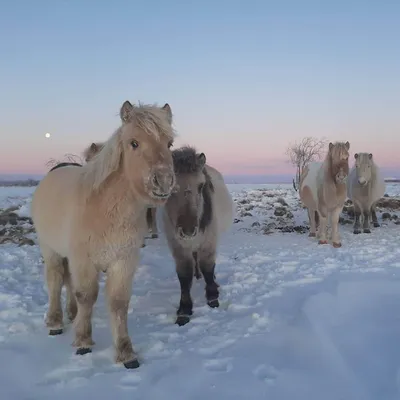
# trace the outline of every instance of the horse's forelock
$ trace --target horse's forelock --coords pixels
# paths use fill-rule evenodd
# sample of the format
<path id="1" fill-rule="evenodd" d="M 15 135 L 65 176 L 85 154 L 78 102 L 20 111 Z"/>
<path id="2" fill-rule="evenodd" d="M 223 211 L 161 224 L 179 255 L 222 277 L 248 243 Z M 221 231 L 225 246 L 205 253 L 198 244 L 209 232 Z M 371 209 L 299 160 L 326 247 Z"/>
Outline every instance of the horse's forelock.
<path id="1" fill-rule="evenodd" d="M 172 155 L 174 166 L 175 173 L 180 174 L 184 174 L 197 173 L 201 172 L 204 168 L 204 164 L 199 163 L 198 154 L 195 148 L 190 146 L 186 146 L 172 151 Z"/>

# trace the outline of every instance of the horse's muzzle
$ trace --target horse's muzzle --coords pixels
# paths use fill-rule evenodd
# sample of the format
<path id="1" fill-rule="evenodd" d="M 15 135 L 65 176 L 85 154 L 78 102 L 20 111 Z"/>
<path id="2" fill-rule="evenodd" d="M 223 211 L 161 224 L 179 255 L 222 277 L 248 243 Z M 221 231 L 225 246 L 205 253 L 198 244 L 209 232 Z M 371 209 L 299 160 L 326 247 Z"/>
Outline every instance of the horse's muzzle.
<path id="1" fill-rule="evenodd" d="M 169 169 L 161 168 L 154 171 L 151 177 L 150 181 L 151 189 L 151 193 L 154 198 L 161 199 L 166 199 L 170 196 L 175 185 L 175 174 Z"/>

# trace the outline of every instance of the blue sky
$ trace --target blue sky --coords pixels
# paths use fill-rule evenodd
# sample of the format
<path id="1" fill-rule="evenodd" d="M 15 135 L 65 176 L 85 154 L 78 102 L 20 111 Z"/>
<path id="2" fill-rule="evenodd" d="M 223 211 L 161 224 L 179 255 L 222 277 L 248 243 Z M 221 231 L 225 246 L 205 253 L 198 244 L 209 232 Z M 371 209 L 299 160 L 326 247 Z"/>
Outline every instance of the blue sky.
<path id="1" fill-rule="evenodd" d="M 176 145 L 191 143 L 206 153 L 209 162 L 228 174 L 291 175 L 284 153 L 288 143 L 307 135 L 324 136 L 332 140 L 350 140 L 352 151 L 370 151 L 388 175 L 395 175 L 400 168 L 398 153 L 400 146 L 399 122 L 400 96 L 400 3 L 392 1 L 201 1 L 97 1 L 91 0 L 27 1 L 15 0 L 3 3 L 0 18 L 0 128 L 1 142 L 8 151 L 0 159 L 0 173 L 40 173 L 46 170 L 45 162 L 52 158 L 60 158 L 66 153 L 79 154 L 90 142 L 106 139 L 119 124 L 118 115 L 119 107 L 125 99 L 171 105 L 179 138 Z M 46 131 L 52 134 L 51 139 L 44 139 Z"/>

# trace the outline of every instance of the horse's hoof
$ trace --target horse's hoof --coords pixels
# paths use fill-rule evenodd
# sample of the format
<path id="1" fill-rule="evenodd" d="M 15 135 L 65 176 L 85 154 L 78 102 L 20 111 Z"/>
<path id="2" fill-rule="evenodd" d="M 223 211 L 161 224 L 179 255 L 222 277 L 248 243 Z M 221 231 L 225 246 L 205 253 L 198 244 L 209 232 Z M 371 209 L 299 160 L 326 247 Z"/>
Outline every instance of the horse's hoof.
<path id="1" fill-rule="evenodd" d="M 213 299 L 215 300 L 211 300 L 207 302 L 208 306 L 211 308 L 218 308 L 219 306 L 219 300 L 217 299 Z"/>
<path id="2" fill-rule="evenodd" d="M 49 334 L 50 336 L 54 336 L 59 335 L 63 333 L 63 329 L 62 328 L 60 329 L 51 329 L 49 330 Z"/>
<path id="3" fill-rule="evenodd" d="M 76 355 L 84 355 L 92 352 L 91 348 L 87 348 L 83 347 L 82 348 L 78 348 L 76 351 Z"/>
<path id="4" fill-rule="evenodd" d="M 124 367 L 127 369 L 135 369 L 139 367 L 140 365 L 138 360 L 137 359 L 133 359 L 135 360 L 132 360 L 128 362 L 124 363 Z"/>
<path id="5" fill-rule="evenodd" d="M 322 245 L 320 244 L 328 244 L 328 241 L 326 240 L 319 240 L 318 243 L 318 244 Z"/>
<path id="6" fill-rule="evenodd" d="M 152 240 L 153 239 L 157 239 L 158 238 L 158 234 L 154 233 L 151 235 Z"/>
<path id="7" fill-rule="evenodd" d="M 380 224 L 377 222 L 376 222 L 372 225 L 375 227 L 380 227 Z"/>
<path id="8" fill-rule="evenodd" d="M 355 234 L 360 234 L 361 232 L 361 230 L 356 229 L 352 232 Z"/>
<path id="9" fill-rule="evenodd" d="M 316 237 L 316 233 L 309 233 L 309 235 L 307 236 L 312 237 Z"/>
<path id="10" fill-rule="evenodd" d="M 190 317 L 187 315 L 179 315 L 177 318 L 175 323 L 180 326 L 184 326 L 185 325 L 189 322 L 190 322 Z"/>
<path id="11" fill-rule="evenodd" d="M 371 230 L 369 229 L 364 229 L 363 232 L 366 233 L 371 233 Z"/>
<path id="12" fill-rule="evenodd" d="M 340 243 L 339 243 L 333 242 L 332 245 L 334 248 L 339 248 L 343 245 Z"/>
<path id="13" fill-rule="evenodd" d="M 144 242 L 141 246 L 141 248 L 147 247 L 146 246 L 146 244 Z"/>

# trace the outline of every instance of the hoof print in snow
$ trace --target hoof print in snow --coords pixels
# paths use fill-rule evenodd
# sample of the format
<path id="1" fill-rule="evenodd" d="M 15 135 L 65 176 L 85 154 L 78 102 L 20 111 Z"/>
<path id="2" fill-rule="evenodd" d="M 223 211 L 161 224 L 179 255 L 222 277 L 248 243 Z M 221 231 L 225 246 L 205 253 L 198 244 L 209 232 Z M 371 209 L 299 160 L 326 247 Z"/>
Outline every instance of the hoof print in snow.
<path id="1" fill-rule="evenodd" d="M 50 329 L 49 332 L 49 336 L 53 336 L 60 335 L 63 333 L 63 329 L 62 328 L 60 329 Z"/>
<path id="2" fill-rule="evenodd" d="M 133 359 L 135 360 L 132 360 L 128 362 L 124 363 L 124 367 L 127 369 L 135 369 L 139 368 L 140 364 L 138 360 L 137 359 Z"/>
<path id="3" fill-rule="evenodd" d="M 78 348 L 76 351 L 76 355 L 84 355 L 92 352 L 91 348 Z"/>
<path id="4" fill-rule="evenodd" d="M 218 308 L 219 306 L 219 300 L 217 299 L 213 299 L 215 300 L 211 300 L 207 302 L 208 306 L 211 308 Z"/>
<path id="5" fill-rule="evenodd" d="M 175 324 L 177 324 L 179 326 L 183 326 L 190 322 L 190 316 L 186 315 L 179 315 L 176 320 Z"/>

